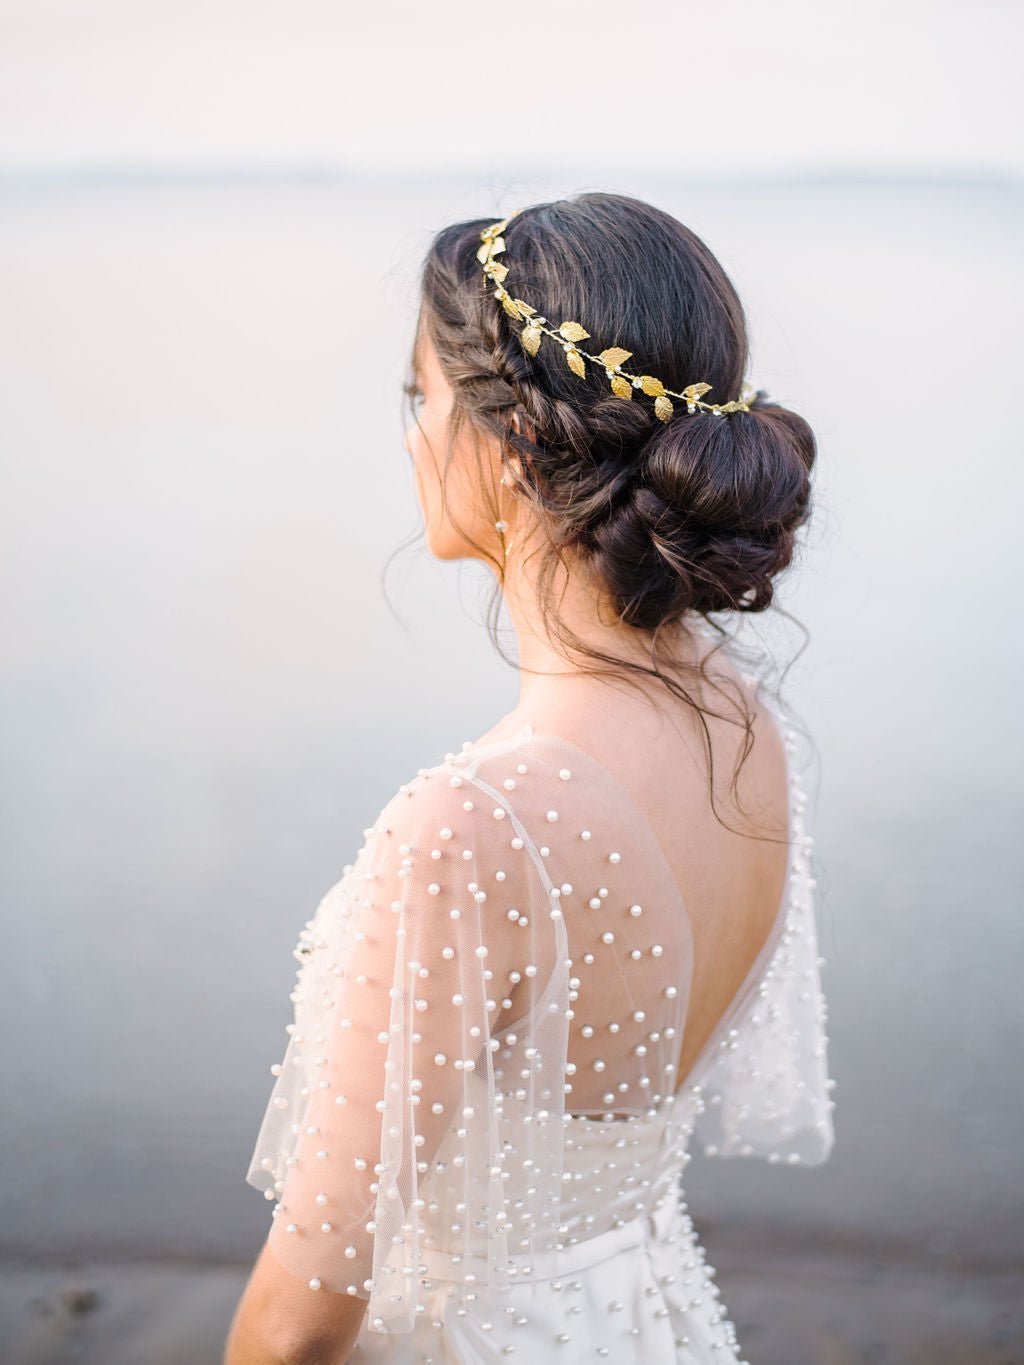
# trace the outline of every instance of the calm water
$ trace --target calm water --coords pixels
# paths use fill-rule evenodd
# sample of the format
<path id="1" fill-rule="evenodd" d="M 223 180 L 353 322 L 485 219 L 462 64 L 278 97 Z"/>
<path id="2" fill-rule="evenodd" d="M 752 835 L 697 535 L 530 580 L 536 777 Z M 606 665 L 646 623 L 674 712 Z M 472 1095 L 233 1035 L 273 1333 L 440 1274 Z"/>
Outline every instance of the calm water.
<path id="1" fill-rule="evenodd" d="M 243 1176 L 289 1021 L 295 935 L 398 781 L 487 727 L 516 701 L 515 675 L 493 655 L 482 624 L 489 580 L 469 567 L 437 566 L 415 540 L 381 579 L 387 556 L 419 527 L 397 396 L 414 316 L 416 271 L 429 234 L 444 222 L 568 191 L 526 188 L 499 202 L 468 187 L 405 190 L 308 184 L 43 188 L 0 191 L 0 444 L 3 462 L 3 748 L 5 1171 L 3 1250 L 20 1256 L 83 1249 L 245 1256 L 254 1250 L 270 1213 Z M 694 1160 L 689 1185 L 694 1213 L 767 1237 L 769 1228 L 942 1256 L 1020 1257 L 1023 1104 L 1014 1073 L 1021 1037 L 1020 516 L 1024 487 L 1019 412 L 1022 192 L 1010 187 L 827 184 L 709 188 L 617 183 L 677 213 L 722 257 L 749 309 L 756 381 L 809 417 L 821 441 L 817 512 L 780 600 L 810 632 L 810 646 L 788 677 L 788 696 L 814 732 L 821 760 L 814 817 L 839 1140 L 832 1163 L 818 1172 Z M 755 625 L 785 664 L 803 637 L 782 619 Z"/>

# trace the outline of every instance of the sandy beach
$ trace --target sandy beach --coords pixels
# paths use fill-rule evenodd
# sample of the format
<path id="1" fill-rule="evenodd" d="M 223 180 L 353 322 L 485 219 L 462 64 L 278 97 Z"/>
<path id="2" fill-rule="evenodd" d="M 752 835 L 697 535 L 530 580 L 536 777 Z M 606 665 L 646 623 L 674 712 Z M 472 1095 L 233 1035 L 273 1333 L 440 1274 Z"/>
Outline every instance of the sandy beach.
<path id="1" fill-rule="evenodd" d="M 783 1255 L 757 1265 L 735 1252 L 718 1254 L 719 1283 L 746 1354 L 759 1365 L 1024 1365 L 1024 1273 L 961 1267 L 924 1272 L 908 1264 L 885 1264 L 865 1256 Z M 0 1287 L 0 1329 L 4 1340 L 3 1365 L 220 1365 L 228 1326 L 249 1269 L 224 1264 L 69 1262 L 46 1268 L 4 1266 Z"/>

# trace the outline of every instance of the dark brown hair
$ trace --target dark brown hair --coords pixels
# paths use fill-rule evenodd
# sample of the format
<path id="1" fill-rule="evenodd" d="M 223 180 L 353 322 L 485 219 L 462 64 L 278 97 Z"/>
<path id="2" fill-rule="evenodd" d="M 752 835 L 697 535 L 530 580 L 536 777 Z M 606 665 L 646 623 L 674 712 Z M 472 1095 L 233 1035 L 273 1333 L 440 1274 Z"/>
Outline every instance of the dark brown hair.
<path id="1" fill-rule="evenodd" d="M 773 601 L 774 581 L 793 558 L 796 532 L 808 517 L 816 442 L 807 421 L 757 392 L 749 412 L 689 414 L 681 402 L 668 422 L 661 422 L 647 397 L 624 400 L 612 395 L 603 368 L 587 363 L 585 379 L 572 374 L 557 343 L 547 337 L 532 358 L 517 339 L 523 325 L 505 314 L 477 261 L 480 233 L 494 218 L 455 223 L 437 233 L 423 266 L 421 320 L 455 396 L 449 435 L 453 439 L 463 424 L 501 439 L 504 476 L 514 493 L 532 503 L 548 536 L 538 582 L 546 629 L 598 674 L 656 678 L 700 713 L 710 765 L 713 761 L 704 710 L 679 681 L 693 666 L 674 658 L 661 639 L 699 616 L 724 637 L 715 612 L 762 613 Z M 506 231 L 509 287 L 557 326 L 562 319 L 579 320 L 592 336 L 588 350 L 617 345 L 633 353 L 633 364 L 677 392 L 699 380 L 711 384 L 708 403 L 738 398 L 749 358 L 744 312 L 732 283 L 704 242 L 667 212 L 630 196 L 594 192 L 522 209 Z M 649 644 L 650 665 L 595 651 L 560 621 L 549 589 L 567 550 L 607 598 L 616 616 Z M 479 548 L 496 566 L 498 583 L 491 625 L 495 646 L 503 567 L 485 547 Z M 753 744 L 751 719 L 738 698 L 748 737 L 735 773 Z"/>

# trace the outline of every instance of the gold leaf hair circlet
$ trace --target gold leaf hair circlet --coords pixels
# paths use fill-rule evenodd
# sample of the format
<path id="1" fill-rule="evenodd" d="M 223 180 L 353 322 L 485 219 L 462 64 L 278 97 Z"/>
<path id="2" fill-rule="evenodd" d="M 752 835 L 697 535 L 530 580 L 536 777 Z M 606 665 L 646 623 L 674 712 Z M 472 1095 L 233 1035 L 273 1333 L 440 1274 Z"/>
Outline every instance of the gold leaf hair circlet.
<path id="1" fill-rule="evenodd" d="M 720 404 L 703 403 L 702 396 L 713 387 L 705 382 L 690 384 L 680 392 L 672 391 L 653 375 L 632 373 L 622 368 L 633 353 L 613 345 L 594 355 L 579 347 L 578 343 L 591 335 L 578 321 L 565 320 L 555 329 L 547 325 L 548 319 L 521 298 L 515 297 L 504 287 L 509 267 L 495 258 L 507 250 L 503 232 L 520 210 L 516 211 L 480 232 L 482 244 L 477 253 L 486 279 L 494 284 L 494 294 L 510 317 L 525 324 L 518 338 L 529 356 L 537 355 L 543 335 L 550 336 L 562 346 L 569 369 L 580 378 L 586 378 L 586 359 L 604 368 L 614 396 L 629 400 L 636 388 L 655 399 L 655 415 L 666 423 L 675 411 L 672 397 L 685 402 L 689 415 L 701 409 L 722 416 L 738 411 L 750 411 L 749 402 L 755 397 L 755 389 L 745 384 L 739 399 Z"/>

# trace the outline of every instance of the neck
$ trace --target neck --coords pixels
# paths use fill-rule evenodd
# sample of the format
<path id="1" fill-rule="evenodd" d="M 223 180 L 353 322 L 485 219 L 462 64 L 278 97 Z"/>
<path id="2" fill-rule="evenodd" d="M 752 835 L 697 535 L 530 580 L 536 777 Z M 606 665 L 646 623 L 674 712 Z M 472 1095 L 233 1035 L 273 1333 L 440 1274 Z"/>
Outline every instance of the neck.
<path id="1" fill-rule="evenodd" d="M 555 618 L 571 633 L 566 643 L 549 638 L 541 611 L 537 577 L 540 554 L 531 549 L 524 554 L 511 545 L 505 573 L 504 602 L 516 636 L 520 689 L 517 711 L 528 712 L 541 707 L 548 711 L 562 704 L 571 706 L 581 687 L 589 691 L 615 685 L 616 677 L 593 676 L 591 668 L 615 669 L 621 675 L 624 660 L 652 669 L 650 636 L 618 620 L 615 612 L 580 562 L 566 553 L 568 568 L 558 567 L 549 587 Z M 659 636 L 659 651 L 668 651 L 673 660 L 689 660 L 700 656 L 694 631 L 680 625 L 664 629 Z M 598 660 L 588 658 L 573 641 L 573 635 L 587 648 L 605 656 Z M 657 696 L 662 684 L 652 677 L 648 691 Z"/>

